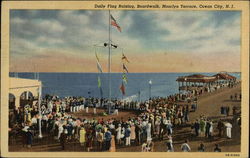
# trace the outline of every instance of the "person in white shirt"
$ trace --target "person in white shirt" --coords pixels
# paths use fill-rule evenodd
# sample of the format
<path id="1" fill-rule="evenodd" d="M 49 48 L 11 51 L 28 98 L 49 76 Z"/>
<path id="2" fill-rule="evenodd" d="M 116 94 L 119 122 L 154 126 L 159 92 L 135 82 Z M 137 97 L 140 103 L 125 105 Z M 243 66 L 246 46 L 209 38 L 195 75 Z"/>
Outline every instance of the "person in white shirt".
<path id="1" fill-rule="evenodd" d="M 28 132 L 28 129 L 31 128 L 27 125 L 25 125 L 25 126 L 22 130 L 22 131 L 27 132 Z"/>
<path id="2" fill-rule="evenodd" d="M 88 113 L 88 107 L 86 107 L 86 113 Z"/>
<path id="3" fill-rule="evenodd" d="M 70 112 L 73 112 L 73 106 L 70 106 Z"/>
<path id="4" fill-rule="evenodd" d="M 37 122 L 37 120 L 36 116 L 33 116 L 33 118 L 31 120 L 32 125 L 36 126 Z"/>
<path id="5" fill-rule="evenodd" d="M 84 110 L 84 100 L 80 106 L 80 110 Z"/>
<path id="6" fill-rule="evenodd" d="M 188 140 L 185 140 L 185 144 L 184 142 L 181 146 L 181 150 L 184 152 L 190 152 L 191 150 L 190 146 L 186 143 L 188 143 Z"/>
<path id="7" fill-rule="evenodd" d="M 140 102 L 137 102 L 136 107 L 137 110 L 139 110 L 140 106 Z"/>
<path id="8" fill-rule="evenodd" d="M 66 109 L 66 105 L 65 101 L 62 101 L 61 105 L 62 113 L 64 113 Z"/>
<path id="9" fill-rule="evenodd" d="M 60 124 L 58 130 L 58 135 L 57 139 L 59 139 L 61 135 L 61 134 L 64 130 L 63 126 Z"/>
<path id="10" fill-rule="evenodd" d="M 146 111 L 150 110 L 149 109 L 149 105 L 150 104 L 146 103 Z"/>
<path id="11" fill-rule="evenodd" d="M 120 145 L 121 143 L 121 139 L 122 131 L 121 124 L 119 124 L 117 129 L 116 130 L 117 133 L 116 134 L 117 143 Z"/>
<path id="12" fill-rule="evenodd" d="M 48 104 L 48 110 L 50 114 L 52 111 L 53 105 L 51 100 Z"/>
<path id="13" fill-rule="evenodd" d="M 142 146 L 142 150 L 140 151 L 144 152 L 148 152 L 147 145 L 147 143 L 143 143 Z"/>
<path id="14" fill-rule="evenodd" d="M 227 138 L 231 139 L 231 134 L 232 124 L 228 122 L 225 123 L 226 131 Z"/>
<path id="15" fill-rule="evenodd" d="M 147 135 L 147 141 L 151 141 L 152 140 L 151 135 L 151 123 L 148 123 L 146 127 Z"/>
<path id="16" fill-rule="evenodd" d="M 113 123 L 110 123 L 109 126 L 109 127 L 112 131 L 115 127 Z"/>
<path id="17" fill-rule="evenodd" d="M 126 146 L 130 146 L 131 144 L 130 137 L 131 139 L 130 135 L 131 137 L 131 130 L 129 125 L 125 130 Z"/>
<path id="18" fill-rule="evenodd" d="M 167 147 L 167 152 L 174 152 L 173 144 L 171 143 L 173 143 L 171 135 L 169 135 L 168 134 L 166 143 Z"/>

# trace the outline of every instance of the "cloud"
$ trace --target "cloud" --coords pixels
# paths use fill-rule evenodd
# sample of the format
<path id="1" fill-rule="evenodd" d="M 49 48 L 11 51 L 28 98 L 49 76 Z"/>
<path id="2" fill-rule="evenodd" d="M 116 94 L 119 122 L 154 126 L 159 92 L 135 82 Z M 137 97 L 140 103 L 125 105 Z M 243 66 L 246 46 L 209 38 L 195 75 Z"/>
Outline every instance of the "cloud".
<path id="1" fill-rule="evenodd" d="M 112 42 L 118 45 L 118 49 L 112 51 L 112 55 L 115 60 L 119 60 L 121 52 L 128 54 L 133 59 L 143 60 L 140 62 L 146 62 L 149 55 L 153 62 L 157 62 L 156 59 L 163 62 L 157 55 L 166 52 L 175 60 L 183 61 L 184 56 L 190 56 L 188 63 L 196 63 L 191 58 L 195 58 L 199 59 L 205 63 L 208 56 L 210 56 L 214 63 L 218 63 L 223 62 L 219 59 L 226 57 L 227 61 L 231 61 L 231 58 L 236 60 L 240 66 L 240 19 L 241 14 L 237 11 L 111 11 L 113 15 L 122 29 L 122 34 L 115 27 L 111 26 L 111 32 Z M 42 56 L 48 52 L 57 52 L 58 58 L 58 62 L 64 62 L 63 58 L 71 58 L 84 60 L 88 57 L 91 58 L 92 65 L 94 65 L 94 52 L 97 51 L 103 58 L 107 59 L 107 48 L 93 48 L 96 44 L 102 46 L 104 42 L 108 42 L 108 11 L 76 10 L 11 10 L 10 17 L 10 50 L 11 58 L 16 60 L 27 57 L 35 59 Z M 131 67 L 139 71 L 146 67 L 148 71 L 158 71 L 160 66 L 149 64 L 147 67 L 144 63 L 135 65 Z M 185 66 L 170 65 L 166 64 L 173 69 L 168 70 L 184 70 Z M 73 64 L 72 69 L 75 66 L 77 70 L 80 65 Z M 178 55 L 183 52 L 182 59 Z M 179 65 L 185 65 L 181 61 Z M 231 65 L 222 64 L 226 67 Z M 49 56 L 45 55 L 49 59 Z"/>
<path id="2" fill-rule="evenodd" d="M 159 21 L 161 21 L 159 25 L 163 28 L 165 28 L 170 31 L 169 35 L 164 37 L 166 45 L 170 45 L 171 50 L 177 51 L 200 52 L 211 52 L 209 53 L 232 50 L 239 52 L 239 43 L 232 45 L 227 44 L 232 40 L 240 41 L 240 14 L 237 12 L 230 13 L 230 15 L 235 15 L 232 17 L 224 13 L 224 19 L 222 20 L 222 16 L 217 20 L 217 16 L 221 14 L 221 12 L 200 12 L 197 15 L 197 11 L 176 12 L 172 11 L 167 14 L 162 14 L 160 11 L 156 12 Z M 220 23 L 220 25 L 217 24 Z"/>

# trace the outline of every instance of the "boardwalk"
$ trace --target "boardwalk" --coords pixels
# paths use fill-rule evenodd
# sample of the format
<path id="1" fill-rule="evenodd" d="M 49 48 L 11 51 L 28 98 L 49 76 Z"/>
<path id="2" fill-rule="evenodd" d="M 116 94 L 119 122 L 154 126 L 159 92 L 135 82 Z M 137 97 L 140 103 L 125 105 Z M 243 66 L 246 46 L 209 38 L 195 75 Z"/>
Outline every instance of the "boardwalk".
<path id="1" fill-rule="evenodd" d="M 241 92 L 241 87 L 239 83 L 236 87 L 232 88 L 223 88 L 218 91 L 200 96 L 198 100 L 198 109 L 194 112 L 190 112 L 190 118 L 191 122 L 197 118 L 202 114 L 207 116 L 215 121 L 214 127 L 215 133 L 217 136 L 216 124 L 216 120 L 221 119 L 219 118 L 225 119 L 229 119 L 233 116 L 226 117 L 220 114 L 220 106 L 230 106 L 231 110 L 233 106 L 240 107 L 241 103 L 239 100 L 230 100 L 230 95 L 234 95 L 235 93 L 240 94 Z M 207 152 L 212 152 L 214 147 L 214 143 L 218 143 L 223 151 L 231 152 L 235 152 L 240 151 L 240 135 L 239 128 L 233 129 L 233 139 L 219 138 L 215 135 L 212 140 L 202 137 L 195 138 L 191 135 L 191 131 L 190 124 L 188 124 L 184 127 L 178 127 L 174 128 L 173 143 L 175 151 L 180 151 L 180 146 L 186 138 L 190 140 L 189 144 L 192 150 L 193 151 L 197 151 L 198 145 L 202 142 L 204 143 Z M 62 151 L 61 148 L 60 143 L 56 141 L 51 141 L 51 138 L 45 137 L 41 140 L 35 140 L 34 144 L 33 144 L 32 148 L 28 149 L 26 147 L 22 147 L 20 139 L 19 143 L 11 142 L 16 145 L 10 145 L 9 150 L 12 151 Z M 77 142 L 73 141 L 67 143 L 65 151 L 84 151 L 82 147 Z M 130 147 L 117 147 L 116 151 L 121 152 L 129 151 L 130 152 L 141 152 L 141 146 L 132 146 Z M 166 151 L 165 141 L 154 141 L 155 143 L 154 151 L 158 152 L 162 152 Z M 232 109 L 229 113 L 232 114 Z"/>

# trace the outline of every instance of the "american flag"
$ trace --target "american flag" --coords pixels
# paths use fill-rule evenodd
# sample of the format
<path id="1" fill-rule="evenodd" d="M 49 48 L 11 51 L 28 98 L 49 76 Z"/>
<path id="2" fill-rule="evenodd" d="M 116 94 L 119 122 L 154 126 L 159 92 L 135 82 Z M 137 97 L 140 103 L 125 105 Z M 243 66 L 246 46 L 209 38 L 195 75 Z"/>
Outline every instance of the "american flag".
<path id="1" fill-rule="evenodd" d="M 110 14 L 111 20 L 111 25 L 114 26 L 121 32 L 121 28 L 117 23 L 113 16 Z"/>

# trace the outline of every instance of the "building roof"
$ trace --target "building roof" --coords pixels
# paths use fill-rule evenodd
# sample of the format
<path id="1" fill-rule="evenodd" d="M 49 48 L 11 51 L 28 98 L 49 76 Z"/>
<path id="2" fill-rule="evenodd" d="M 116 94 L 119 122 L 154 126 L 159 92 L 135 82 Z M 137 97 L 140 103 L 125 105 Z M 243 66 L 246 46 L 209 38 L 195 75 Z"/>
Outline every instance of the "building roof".
<path id="1" fill-rule="evenodd" d="M 214 75 L 217 79 L 222 80 L 233 80 L 237 78 L 233 76 L 226 73 L 219 73 L 215 75 Z"/>
<path id="2" fill-rule="evenodd" d="M 194 75 L 184 76 L 178 77 L 176 81 L 181 82 L 197 82 L 204 83 L 213 82 L 217 80 L 218 79 L 214 76 L 208 76 L 200 74 L 192 74 Z"/>
<path id="3" fill-rule="evenodd" d="M 32 79 L 28 79 L 20 78 L 9 77 L 9 87 L 10 89 L 21 88 L 37 87 L 41 86 L 41 81 Z"/>

